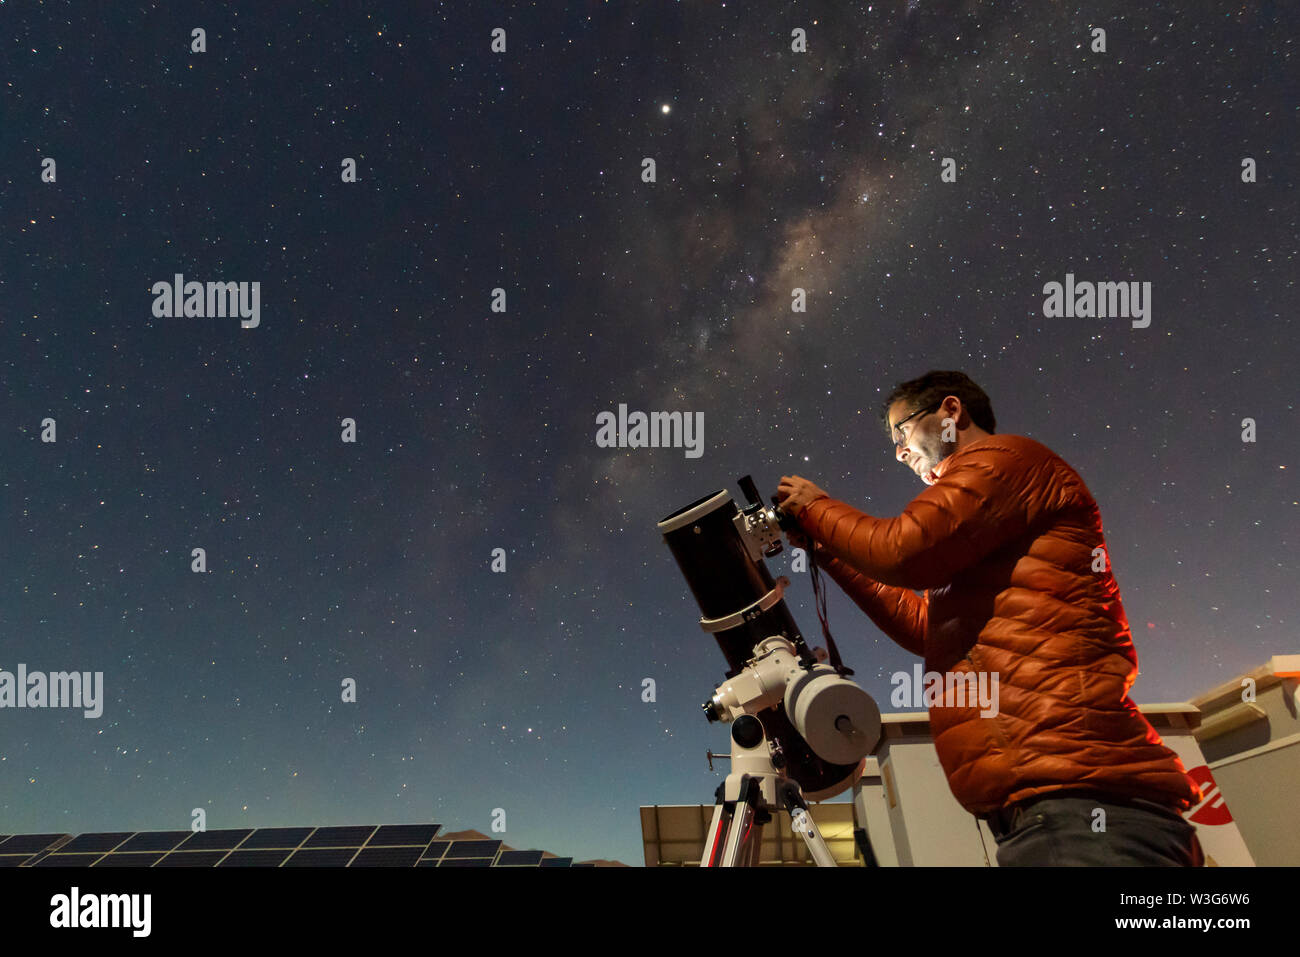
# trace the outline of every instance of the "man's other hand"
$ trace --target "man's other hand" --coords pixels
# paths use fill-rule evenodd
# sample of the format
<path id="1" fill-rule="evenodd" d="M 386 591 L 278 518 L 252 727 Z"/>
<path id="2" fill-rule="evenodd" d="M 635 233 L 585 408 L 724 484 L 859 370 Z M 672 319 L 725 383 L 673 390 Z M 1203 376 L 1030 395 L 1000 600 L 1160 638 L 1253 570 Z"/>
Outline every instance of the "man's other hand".
<path id="1" fill-rule="evenodd" d="M 784 512 L 796 518 L 807 505 L 818 499 L 830 497 L 826 492 L 810 481 L 798 476 L 783 476 L 778 487 L 778 503 Z"/>

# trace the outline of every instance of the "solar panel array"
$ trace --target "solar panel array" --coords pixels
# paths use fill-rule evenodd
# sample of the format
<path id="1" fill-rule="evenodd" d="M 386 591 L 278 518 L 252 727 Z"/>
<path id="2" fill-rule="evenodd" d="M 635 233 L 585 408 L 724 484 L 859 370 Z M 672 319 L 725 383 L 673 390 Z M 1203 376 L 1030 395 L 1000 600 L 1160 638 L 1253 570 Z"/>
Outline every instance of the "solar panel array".
<path id="1" fill-rule="evenodd" d="M 544 858 L 542 851 L 507 850 L 499 840 L 436 840 L 437 823 L 373 826 L 248 828 L 205 831 L 110 832 L 81 834 L 0 835 L 0 867 L 364 867 L 467 866 L 490 867 L 570 867 L 572 858 Z"/>

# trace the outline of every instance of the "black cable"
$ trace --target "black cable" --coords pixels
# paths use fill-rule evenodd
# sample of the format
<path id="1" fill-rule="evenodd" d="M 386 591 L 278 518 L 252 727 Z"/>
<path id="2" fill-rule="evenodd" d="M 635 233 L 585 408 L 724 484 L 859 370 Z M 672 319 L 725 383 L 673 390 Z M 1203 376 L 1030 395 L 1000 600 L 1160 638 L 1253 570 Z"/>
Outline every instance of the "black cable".
<path id="1" fill-rule="evenodd" d="M 814 605 L 827 646 L 830 663 L 842 676 L 853 675 L 853 671 L 843 665 L 835 642 L 829 628 L 827 604 L 827 589 L 821 578 L 821 571 L 816 559 L 817 542 L 810 540 L 811 580 L 814 594 Z"/>

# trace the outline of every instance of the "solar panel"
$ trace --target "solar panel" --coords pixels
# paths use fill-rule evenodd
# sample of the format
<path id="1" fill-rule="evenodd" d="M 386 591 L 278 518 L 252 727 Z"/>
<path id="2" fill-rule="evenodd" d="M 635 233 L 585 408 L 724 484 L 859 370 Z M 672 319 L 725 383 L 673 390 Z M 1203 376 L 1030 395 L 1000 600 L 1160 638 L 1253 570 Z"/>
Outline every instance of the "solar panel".
<path id="1" fill-rule="evenodd" d="M 197 832 L 193 833 L 189 840 L 178 846 L 177 851 L 222 850 L 230 850 L 238 847 L 243 839 L 254 832 L 250 827 L 241 829 L 226 829 Z"/>
<path id="2" fill-rule="evenodd" d="M 52 847 L 70 838 L 72 835 L 49 833 L 33 835 L 13 835 L 0 844 L 0 855 L 25 854 L 29 856 Z"/>
<path id="3" fill-rule="evenodd" d="M 83 867 L 304 867 L 401 867 L 424 866 L 478 867 L 575 867 L 571 858 L 545 857 L 543 850 L 507 850 L 500 840 L 435 840 L 442 825 L 424 824 L 311 827 L 233 828 L 204 831 L 109 832 L 80 834 L 0 835 L 0 866 Z"/>
<path id="4" fill-rule="evenodd" d="M 293 852 L 288 849 L 264 850 L 250 850 L 240 849 L 230 853 L 218 863 L 219 867 L 277 867 Z"/>
<path id="5" fill-rule="evenodd" d="M 204 851 L 174 851 L 166 855 L 153 866 L 157 867 L 214 867 L 230 852 L 223 850 L 206 850 Z"/>
<path id="6" fill-rule="evenodd" d="M 0 842 L 0 867 L 16 867 L 25 865 L 51 850 L 58 849 L 62 844 L 71 839 L 71 834 L 39 834 L 37 835 L 10 835 Z"/>
<path id="7" fill-rule="evenodd" d="M 516 850 L 512 851 L 503 851 L 497 860 L 494 866 L 500 867 L 509 866 L 517 866 L 536 867 L 541 865 L 543 852 L 538 850 L 531 850 L 525 851 Z"/>
<path id="8" fill-rule="evenodd" d="M 87 867 L 92 865 L 104 855 L 100 853 L 72 854 L 53 853 L 36 860 L 28 866 L 41 867 Z"/>
<path id="9" fill-rule="evenodd" d="M 306 848 L 337 847 L 350 847 L 355 850 L 365 844 L 368 837 L 377 829 L 374 825 L 368 826 L 319 827 L 302 846 Z"/>
<path id="10" fill-rule="evenodd" d="M 444 856 L 449 859 L 486 858 L 490 860 L 496 857 L 500 849 L 502 842 L 498 840 L 466 841 L 452 841 Z"/>
<path id="11" fill-rule="evenodd" d="M 163 856 L 163 852 L 156 851 L 148 852 L 115 852 L 101 856 L 93 865 L 97 868 L 104 867 L 150 867 Z"/>
<path id="12" fill-rule="evenodd" d="M 421 844 L 403 847 L 369 847 L 362 849 L 349 866 L 353 867 L 414 867 L 425 849 Z"/>
<path id="13" fill-rule="evenodd" d="M 136 834 L 118 848 L 118 852 L 169 851 L 191 836 L 193 832 L 187 830 L 181 831 L 140 832 Z"/>
<path id="14" fill-rule="evenodd" d="M 352 847 L 345 848 L 326 848 L 306 849 L 297 851 L 285 862 L 284 867 L 346 867 L 357 853 L 360 848 Z"/>
<path id="15" fill-rule="evenodd" d="M 414 825 L 391 825 L 381 826 L 368 842 L 366 847 L 391 846 L 409 846 L 418 845 L 423 848 L 431 842 L 442 825 L 434 824 L 418 824 Z"/>
<path id="16" fill-rule="evenodd" d="M 451 844 L 451 841 L 435 841 L 430 842 L 420 863 L 422 864 L 429 863 L 436 864 L 444 856 L 447 849 Z"/>
<path id="17" fill-rule="evenodd" d="M 89 833 L 79 835 L 58 849 L 60 854 L 71 854 L 94 853 L 101 854 L 109 852 L 117 848 L 136 832 L 110 832 L 108 833 Z"/>
<path id="18" fill-rule="evenodd" d="M 264 828 L 255 830 L 240 846 L 240 851 L 274 848 L 296 849 L 316 829 L 309 827 L 284 827 L 282 828 Z"/>

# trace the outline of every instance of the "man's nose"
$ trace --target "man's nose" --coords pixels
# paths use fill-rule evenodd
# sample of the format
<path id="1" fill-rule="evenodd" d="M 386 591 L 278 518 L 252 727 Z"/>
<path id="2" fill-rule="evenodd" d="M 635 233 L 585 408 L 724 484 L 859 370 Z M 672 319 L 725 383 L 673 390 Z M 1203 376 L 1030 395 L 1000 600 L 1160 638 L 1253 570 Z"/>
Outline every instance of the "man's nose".
<path id="1" fill-rule="evenodd" d="M 896 457 L 899 462 L 906 464 L 907 458 L 906 458 L 908 450 L 907 450 L 906 445 L 896 445 Z"/>

